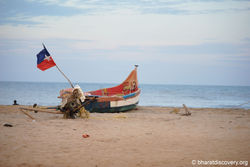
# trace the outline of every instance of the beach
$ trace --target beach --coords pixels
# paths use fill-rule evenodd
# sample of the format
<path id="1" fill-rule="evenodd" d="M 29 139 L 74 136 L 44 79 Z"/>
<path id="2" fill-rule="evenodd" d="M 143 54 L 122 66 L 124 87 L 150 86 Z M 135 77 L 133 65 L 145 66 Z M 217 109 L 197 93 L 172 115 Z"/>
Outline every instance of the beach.
<path id="1" fill-rule="evenodd" d="M 250 159 L 250 109 L 216 108 L 189 108 L 192 116 L 182 116 L 184 109 L 180 107 L 180 113 L 174 113 L 172 107 L 156 107 L 138 106 L 136 110 L 129 111 L 124 113 L 91 113 L 89 119 L 64 119 L 62 114 L 37 113 L 29 112 L 35 119 L 35 121 L 23 114 L 19 109 L 20 106 L 0 105 L 0 166 L 10 167 L 14 166 L 67 167 L 79 167 L 83 166 L 92 167 L 108 167 L 112 166 L 117 167 L 150 167 L 155 166 L 159 167 L 174 166 L 205 166 L 200 164 L 210 161 L 222 161 L 226 162 L 233 161 L 241 162 L 241 166 L 247 166 Z M 7 123 L 14 127 L 2 126 Z M 90 135 L 84 139 L 83 134 Z"/>

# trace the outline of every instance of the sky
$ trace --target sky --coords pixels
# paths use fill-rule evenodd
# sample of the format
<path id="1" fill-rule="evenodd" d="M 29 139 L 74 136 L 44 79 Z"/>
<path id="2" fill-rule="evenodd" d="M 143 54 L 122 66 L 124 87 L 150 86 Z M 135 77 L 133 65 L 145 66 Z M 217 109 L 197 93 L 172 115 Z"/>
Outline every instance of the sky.
<path id="1" fill-rule="evenodd" d="M 148 84 L 228 85 L 235 85 L 250 86 L 250 0 L 135 0 L 131 1 L 115 0 L 0 0 L 0 81 L 62 82 L 67 82 L 55 67 L 41 72 L 36 66 L 36 54 L 43 49 L 42 43 L 44 43 L 59 68 L 69 77 L 72 82 L 105 83 L 121 83 L 133 69 L 135 64 L 139 64 L 138 75 L 139 83 Z"/>

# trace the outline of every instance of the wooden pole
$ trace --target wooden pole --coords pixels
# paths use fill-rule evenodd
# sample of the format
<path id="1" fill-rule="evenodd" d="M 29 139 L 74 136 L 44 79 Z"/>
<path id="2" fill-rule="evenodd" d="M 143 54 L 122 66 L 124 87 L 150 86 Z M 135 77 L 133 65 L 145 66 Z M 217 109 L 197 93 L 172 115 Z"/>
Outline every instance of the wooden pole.
<path id="1" fill-rule="evenodd" d="M 21 109 L 22 112 L 26 115 L 33 120 L 34 120 L 36 119 L 29 114 Z"/>
<path id="2" fill-rule="evenodd" d="M 60 111 L 55 111 L 40 109 L 35 108 L 23 107 L 18 108 L 21 110 L 35 111 L 39 112 L 43 112 L 55 114 L 62 114 L 62 112 Z"/>
<path id="3" fill-rule="evenodd" d="M 73 89 L 74 87 L 72 83 L 69 79 L 60 69 L 56 64 L 56 66 L 59 71 L 67 80 L 70 84 Z"/>

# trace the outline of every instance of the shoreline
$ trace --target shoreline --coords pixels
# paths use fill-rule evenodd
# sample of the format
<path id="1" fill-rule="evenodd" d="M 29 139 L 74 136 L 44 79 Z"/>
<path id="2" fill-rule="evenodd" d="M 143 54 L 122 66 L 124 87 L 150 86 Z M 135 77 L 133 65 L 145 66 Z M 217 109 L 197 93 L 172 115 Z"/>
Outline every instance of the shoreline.
<path id="1" fill-rule="evenodd" d="M 189 110 L 190 109 L 199 110 L 199 109 L 204 110 L 202 109 L 211 110 L 218 110 L 222 109 L 235 110 L 250 110 L 250 108 L 236 107 L 191 107 L 187 106 Z M 149 105 L 147 106 L 137 105 L 136 108 L 159 108 L 172 109 L 177 108 L 181 109 L 184 107 L 182 106 L 175 107 L 173 106 L 157 106 Z M 17 104 L 19 105 L 7 104 L 0 104 L 0 108 L 2 106 L 14 106 L 27 107 L 31 107 L 34 105 L 23 105 Z M 37 107 L 54 107 L 56 106 L 40 105 Z M 129 112 L 131 111 L 126 111 L 123 113 Z"/>
<path id="2" fill-rule="evenodd" d="M 239 109 L 189 108 L 192 116 L 181 116 L 185 109 L 181 108 L 179 114 L 173 113 L 174 107 L 152 107 L 138 106 L 136 110 L 119 113 L 91 113 L 89 119 L 63 119 L 62 114 L 37 113 L 29 112 L 35 119 L 35 122 L 18 110 L 19 105 L 15 106 L 11 105 L 0 105 L 0 166 L 12 167 L 13 166 L 66 166 L 87 166 L 100 167 L 121 166 L 144 167 L 157 166 L 161 167 L 168 166 L 192 166 L 192 160 L 207 160 L 240 161 L 250 162 L 250 109 Z M 9 122 L 14 127 L 6 127 L 2 125 Z M 87 138 L 83 138 L 84 133 L 90 136 Z"/>

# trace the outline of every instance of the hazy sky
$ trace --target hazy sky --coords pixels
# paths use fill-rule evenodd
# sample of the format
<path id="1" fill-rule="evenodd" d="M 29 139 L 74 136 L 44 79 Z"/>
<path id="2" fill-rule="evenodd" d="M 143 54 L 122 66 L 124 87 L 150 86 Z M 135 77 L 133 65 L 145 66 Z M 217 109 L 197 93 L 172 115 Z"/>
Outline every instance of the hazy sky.
<path id="1" fill-rule="evenodd" d="M 130 1 L 114 0 L 0 0 L 0 81 L 57 81 L 62 82 L 66 81 L 55 67 L 43 72 L 36 68 L 36 55 L 42 48 L 43 42 L 57 64 L 73 82 L 91 82 L 118 83 L 124 80 L 130 71 L 134 68 L 133 64 L 139 64 L 138 75 L 139 83 L 176 84 L 237 85 L 250 85 L 250 1 L 246 0 L 136 0 Z"/>

